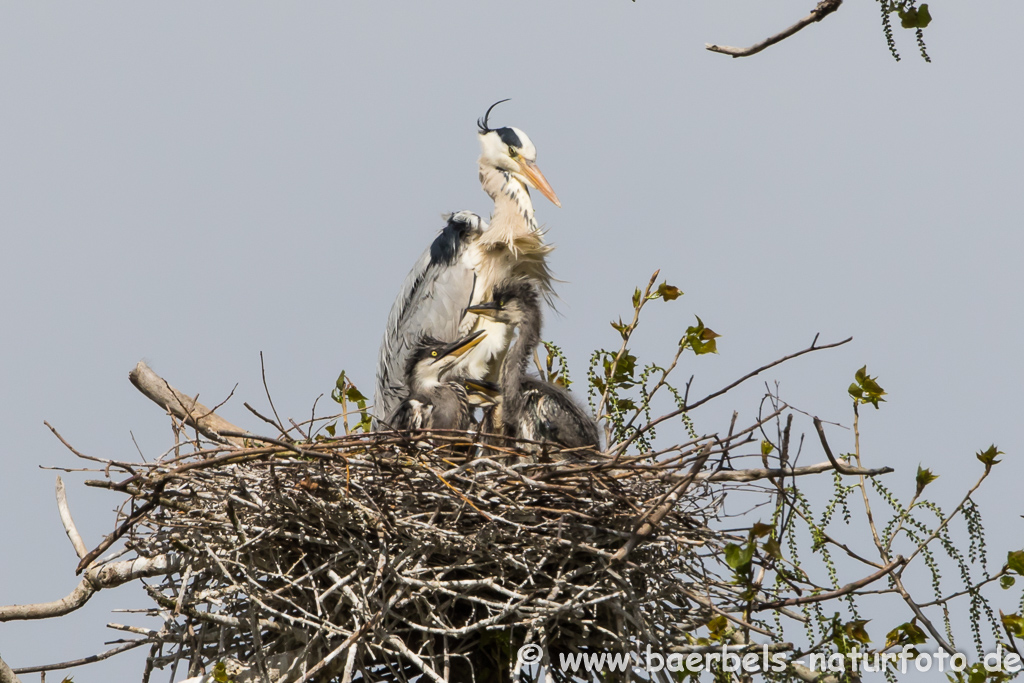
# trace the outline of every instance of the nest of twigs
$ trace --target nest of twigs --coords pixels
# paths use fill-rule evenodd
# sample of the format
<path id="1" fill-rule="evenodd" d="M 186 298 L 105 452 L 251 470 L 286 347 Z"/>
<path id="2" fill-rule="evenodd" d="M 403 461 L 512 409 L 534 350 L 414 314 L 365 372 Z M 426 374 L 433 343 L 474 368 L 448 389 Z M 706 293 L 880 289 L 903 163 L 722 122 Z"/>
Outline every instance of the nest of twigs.
<path id="1" fill-rule="evenodd" d="M 492 681 L 529 679 L 535 674 L 517 662 L 516 652 L 523 644 L 538 643 L 546 653 L 628 649 L 631 642 L 653 643 L 665 648 L 686 643 L 686 634 L 707 621 L 705 559 L 721 555 L 722 539 L 706 527 L 707 489 L 693 478 L 708 455 L 696 446 L 677 452 L 671 461 L 551 450 L 527 459 L 509 447 L 467 445 L 468 434 L 412 438 L 407 434 L 389 433 L 295 443 L 252 438 L 241 449 L 194 441 L 192 454 L 172 453 L 156 463 L 133 465 L 128 480 L 109 484 L 149 508 L 144 515 L 127 511 L 126 545 L 143 557 L 169 556 L 179 569 L 147 587 L 165 623 L 154 641 L 147 669 L 186 666 L 191 675 L 221 669 L 230 677 L 235 660 L 237 680 L 429 680 Z"/>

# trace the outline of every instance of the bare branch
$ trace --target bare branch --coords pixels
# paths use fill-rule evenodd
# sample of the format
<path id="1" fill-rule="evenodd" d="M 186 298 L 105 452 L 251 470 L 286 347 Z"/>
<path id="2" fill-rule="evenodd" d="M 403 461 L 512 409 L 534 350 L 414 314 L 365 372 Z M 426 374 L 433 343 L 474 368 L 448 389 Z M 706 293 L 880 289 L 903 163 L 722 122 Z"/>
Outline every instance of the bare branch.
<path id="1" fill-rule="evenodd" d="M 0 656 L 0 683 L 22 683 L 22 681 L 16 676 L 14 672 L 4 661 Z"/>
<path id="2" fill-rule="evenodd" d="M 821 420 L 816 415 L 813 419 L 813 423 L 818 434 L 819 438 L 827 457 L 834 468 L 842 474 L 858 474 L 857 469 L 841 463 L 833 454 L 825 436 Z"/>
<path id="3" fill-rule="evenodd" d="M 766 603 L 762 603 L 753 607 L 753 611 L 758 611 L 826 601 L 849 594 L 862 587 L 870 584 L 891 573 L 907 561 L 901 556 L 897 556 L 894 560 L 878 571 L 868 576 L 845 585 L 838 589 L 814 595 L 804 596 Z"/>
<path id="4" fill-rule="evenodd" d="M 102 653 L 74 660 L 53 664 L 19 668 L 14 670 L 18 674 L 36 673 L 41 672 L 71 668 L 88 664 L 106 659 L 122 652 L 130 650 L 145 644 L 151 643 L 150 639 L 140 639 L 126 642 Z M 4 680 L 1 673 L 0 675 L 0 681 Z"/>
<path id="5" fill-rule="evenodd" d="M 836 11 L 842 3 L 842 0 L 820 0 L 810 14 L 786 29 L 764 40 L 746 48 L 710 44 L 706 44 L 707 50 L 737 57 L 751 56 L 793 35 L 813 23 L 821 21 L 824 17 Z"/>
<path id="6" fill-rule="evenodd" d="M 206 436 L 217 441 L 227 441 L 237 446 L 243 445 L 243 439 L 236 437 L 223 437 L 220 433 L 226 431 L 241 432 L 245 431 L 224 419 L 202 404 L 173 387 L 149 368 L 147 364 L 141 361 L 129 374 L 129 379 L 138 390 L 167 411 L 197 429 Z"/>
<path id="7" fill-rule="evenodd" d="M 56 479 L 56 496 L 60 518 L 65 529 L 67 535 L 73 546 L 78 557 L 81 559 L 85 557 L 88 551 L 77 529 L 69 509 L 66 497 L 65 486 L 59 474 Z"/>
<path id="8" fill-rule="evenodd" d="M 0 622 L 19 620 L 42 619 L 61 616 L 82 607 L 98 590 L 115 587 L 139 578 L 168 574 L 178 571 L 182 559 L 176 555 L 161 555 L 150 558 L 139 558 L 91 568 L 87 571 L 76 588 L 67 596 L 57 601 L 24 605 L 0 606 Z"/>

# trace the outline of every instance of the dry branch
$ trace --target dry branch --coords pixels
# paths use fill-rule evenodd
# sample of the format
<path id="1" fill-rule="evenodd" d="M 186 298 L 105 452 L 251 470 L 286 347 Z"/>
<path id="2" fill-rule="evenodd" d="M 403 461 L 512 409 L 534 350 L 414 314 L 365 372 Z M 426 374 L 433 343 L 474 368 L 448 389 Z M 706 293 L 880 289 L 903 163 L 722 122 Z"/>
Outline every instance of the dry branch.
<path id="1" fill-rule="evenodd" d="M 194 427 L 207 437 L 216 441 L 228 442 L 241 447 L 243 439 L 236 437 L 224 437 L 220 434 L 225 431 L 244 432 L 240 428 L 225 420 L 201 403 L 176 389 L 151 370 L 146 363 L 140 361 L 129 374 L 129 379 L 138 390 L 177 418 Z"/>
<path id="2" fill-rule="evenodd" d="M 706 50 L 730 55 L 735 58 L 753 55 L 793 35 L 813 23 L 821 21 L 824 17 L 836 11 L 842 3 L 842 0 L 820 0 L 814 9 L 805 17 L 788 28 L 749 47 L 743 48 L 706 43 Z"/>

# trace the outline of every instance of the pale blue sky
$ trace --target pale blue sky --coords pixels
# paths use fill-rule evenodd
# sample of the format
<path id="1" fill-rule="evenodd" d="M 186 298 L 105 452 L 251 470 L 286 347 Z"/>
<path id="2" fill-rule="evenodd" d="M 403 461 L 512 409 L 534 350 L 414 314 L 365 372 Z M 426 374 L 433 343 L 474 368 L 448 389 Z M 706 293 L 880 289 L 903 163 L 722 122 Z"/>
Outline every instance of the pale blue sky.
<path id="1" fill-rule="evenodd" d="M 635 350 L 663 361 L 695 313 L 722 335 L 719 356 L 685 361 L 698 395 L 809 342 L 818 331 L 825 342 L 855 335 L 854 344 L 768 375 L 798 407 L 849 424 L 845 387 L 861 364 L 880 377 L 891 399 L 863 420 L 869 463 L 897 467 L 889 485 L 912 494 L 914 469 L 923 462 L 941 475 L 934 495 L 947 506 L 979 469 L 972 453 L 995 441 L 1009 455 L 983 501 L 990 532 L 1020 539 L 1020 385 L 1024 380 L 1021 263 L 1021 4 L 1006 2 L 933 2 L 928 41 L 934 64 L 921 62 L 909 31 L 896 31 L 904 62 L 894 63 L 882 38 L 877 2 L 851 0 L 825 21 L 753 58 L 737 60 L 704 51 L 703 43 L 750 44 L 804 16 L 814 2 L 599 0 L 525 2 L 183 3 L 0 4 L 0 291 L 0 365 L 3 474 L 0 483 L 0 604 L 58 599 L 75 586 L 75 556 L 57 518 L 50 465 L 79 466 L 41 424 L 46 418 L 86 454 L 129 460 L 137 457 L 129 429 L 148 457 L 170 445 L 170 428 L 158 409 L 129 386 L 127 373 L 141 357 L 176 385 L 214 405 L 240 384 L 224 416 L 259 430 L 240 403 L 263 405 L 259 352 L 279 411 L 301 419 L 344 367 L 369 394 L 376 350 L 391 300 L 413 261 L 441 225 L 441 212 L 489 209 L 476 177 L 475 119 L 495 100 L 511 96 L 492 120 L 527 131 L 564 209 L 537 198 L 537 214 L 557 248 L 550 261 L 561 284 L 561 316 L 550 315 L 544 336 L 564 346 L 580 379 L 592 348 L 616 341 L 607 321 L 627 312 L 630 292 L 657 268 L 687 295 L 662 309 Z M 145 606 L 140 590 L 100 593 L 84 610 L 56 622 L 0 624 L 0 653 L 14 667 L 80 657 L 105 649 L 112 607 Z M 88 545 L 112 529 L 117 495 L 80 486 L 81 476 L 69 475 L 69 500 Z M 75 672 L 75 681 L 132 680 L 141 671 L 142 651 Z M 733 407 L 750 417 L 760 389 L 694 416 L 701 431 L 724 429 Z M 822 459 L 810 441 L 803 461 Z M 836 450 L 851 448 L 836 429 Z"/>

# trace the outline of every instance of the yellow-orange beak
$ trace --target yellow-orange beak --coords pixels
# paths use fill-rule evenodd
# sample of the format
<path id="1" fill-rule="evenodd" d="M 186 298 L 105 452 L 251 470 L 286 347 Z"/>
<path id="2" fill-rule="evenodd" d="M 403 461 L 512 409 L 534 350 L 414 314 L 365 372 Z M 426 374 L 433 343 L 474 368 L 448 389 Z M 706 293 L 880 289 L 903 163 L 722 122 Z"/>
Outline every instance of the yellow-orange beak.
<path id="1" fill-rule="evenodd" d="M 520 157 L 519 161 L 520 171 L 537 190 L 538 190 L 555 205 L 560 208 L 561 205 L 554 191 L 536 164 Z"/>

